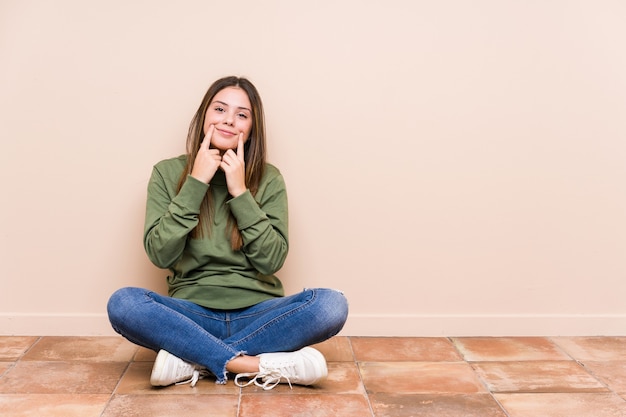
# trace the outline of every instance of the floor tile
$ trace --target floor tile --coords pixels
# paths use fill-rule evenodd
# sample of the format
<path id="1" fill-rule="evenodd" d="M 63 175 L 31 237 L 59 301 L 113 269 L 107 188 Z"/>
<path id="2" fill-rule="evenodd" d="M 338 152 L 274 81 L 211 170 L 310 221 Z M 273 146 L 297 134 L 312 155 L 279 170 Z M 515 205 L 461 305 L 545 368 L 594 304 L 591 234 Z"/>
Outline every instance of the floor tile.
<path id="1" fill-rule="evenodd" d="M 51 362 L 31 361 L 19 361 L 14 368 L 9 369 L 3 377 L 0 386 L 0 394 L 8 393 L 31 394 L 99 394 L 112 393 L 124 370 L 128 365 L 122 362 L 96 363 L 55 361 Z"/>
<path id="2" fill-rule="evenodd" d="M 365 362 L 359 364 L 365 388 L 368 393 L 473 393 L 487 392 L 485 388 L 469 365 L 465 363 L 435 362 Z"/>
<path id="3" fill-rule="evenodd" d="M 376 337 L 353 337 L 351 340 L 355 357 L 357 361 L 374 361 L 378 362 L 389 361 L 426 361 L 430 362 L 439 361 L 458 361 L 462 360 L 455 348 L 449 340 L 445 338 L 389 337 L 380 338 Z"/>
<path id="4" fill-rule="evenodd" d="M 43 394 L 13 394 L 11 395 L 0 395 L 0 415 L 8 417 L 37 417 L 41 416 L 50 417 L 100 417 L 102 412 L 110 398 L 110 395 L 93 395 L 87 394 L 79 395 L 59 394 L 55 395 Z"/>
<path id="5" fill-rule="evenodd" d="M 22 336 L 0 336 L 0 361 L 9 361 L 16 360 L 22 356 L 40 337 Z"/>
<path id="6" fill-rule="evenodd" d="M 570 360 L 571 358 L 557 347 L 553 342 L 546 338 L 538 337 L 468 337 L 466 338 L 454 338 L 453 341 L 463 356 L 465 360 L 472 362 L 475 361 L 522 361 L 545 360 Z"/>
<path id="7" fill-rule="evenodd" d="M 621 395 L 626 396 L 626 361 L 611 361 L 597 362 L 589 361 L 584 364 L 586 369 L 602 382 L 608 386 L 608 388 Z"/>
<path id="8" fill-rule="evenodd" d="M 215 378 L 208 378 L 199 380 L 194 388 L 189 384 L 173 385 L 166 387 L 153 387 L 150 383 L 150 376 L 152 368 L 152 363 L 148 362 L 133 362 L 128 367 L 115 391 L 116 394 L 124 394 L 175 395 L 204 394 L 235 395 L 239 395 L 239 388 L 234 385 L 232 381 L 225 385 L 221 385 L 215 384 Z"/>
<path id="9" fill-rule="evenodd" d="M 155 396 L 133 395 L 115 395 L 101 417 L 170 417 L 174 416 L 197 417 L 237 417 L 238 396 L 228 395 L 164 395 Z"/>
<path id="10" fill-rule="evenodd" d="M 350 363 L 340 362 L 328 362 L 328 378 L 324 381 L 313 386 L 306 386 L 306 387 L 294 385 L 290 388 L 289 384 L 280 384 L 274 387 L 270 392 L 279 393 L 312 394 L 336 393 L 337 394 L 365 394 L 365 389 L 361 380 L 358 368 L 354 362 Z M 252 385 L 242 389 L 242 394 L 264 394 L 268 392 L 257 386 Z"/>
<path id="11" fill-rule="evenodd" d="M 226 385 L 216 385 L 213 377 L 203 379 L 192 389 L 189 384 L 159 388 L 151 387 L 149 379 L 156 352 L 132 344 L 121 337 L 28 337 L 0 336 L 0 415 L 9 417 L 44 416 L 82 417 L 143 416 L 156 417 L 178 415 L 192 416 L 263 417 L 349 416 L 374 417 L 479 417 L 626 417 L 626 337 L 500 337 L 422 338 L 337 336 L 315 346 L 327 358 L 329 374 L 327 380 L 312 387 L 282 384 L 269 391 L 253 386 L 238 388 L 231 377 Z"/>
<path id="12" fill-rule="evenodd" d="M 328 378 L 317 385 L 318 392 L 325 393 L 348 394 L 365 394 L 365 389 L 362 382 L 358 367 L 354 362 L 349 363 L 339 362 L 330 362 L 328 365 Z"/>
<path id="13" fill-rule="evenodd" d="M 574 361 L 523 361 L 521 362 L 487 362 L 473 363 L 472 365 L 491 392 L 598 392 L 607 391 L 606 387 L 589 374 L 584 368 Z"/>
<path id="14" fill-rule="evenodd" d="M 367 417 L 372 415 L 366 396 L 353 394 L 338 395 L 330 394 L 301 395 L 297 394 L 289 395 L 277 395 L 270 391 L 263 395 L 242 395 L 239 417 L 327 417 L 350 416 Z"/>
<path id="15" fill-rule="evenodd" d="M 143 347 L 138 347 L 135 355 L 133 359 L 135 361 L 147 361 L 152 363 L 156 360 L 157 352 L 154 351 Z"/>
<path id="16" fill-rule="evenodd" d="M 13 362 L 0 362 L 0 379 L 4 373 L 16 363 Z"/>
<path id="17" fill-rule="evenodd" d="M 510 417 L 626 417 L 626 402 L 615 394 L 607 393 L 543 393 L 541 394 L 498 394 L 494 395 L 503 407 Z"/>
<path id="18" fill-rule="evenodd" d="M 626 361 L 626 337 L 556 337 L 552 340 L 576 360 L 583 361 Z"/>
<path id="19" fill-rule="evenodd" d="M 133 357 L 138 347 L 120 337 L 62 337 L 43 337 L 25 354 L 22 360 L 45 361 L 67 360 L 96 361 L 122 361 L 127 362 Z"/>
<path id="20" fill-rule="evenodd" d="M 336 336 L 322 343 L 312 346 L 319 350 L 324 356 L 328 362 L 345 361 L 354 361 L 354 357 L 349 339 L 345 337 Z"/>
<path id="21" fill-rule="evenodd" d="M 378 393 L 370 395 L 370 399 L 375 417 L 502 417 L 507 417 L 491 395 L 487 394 L 455 395 L 426 394 L 410 395 Z"/>

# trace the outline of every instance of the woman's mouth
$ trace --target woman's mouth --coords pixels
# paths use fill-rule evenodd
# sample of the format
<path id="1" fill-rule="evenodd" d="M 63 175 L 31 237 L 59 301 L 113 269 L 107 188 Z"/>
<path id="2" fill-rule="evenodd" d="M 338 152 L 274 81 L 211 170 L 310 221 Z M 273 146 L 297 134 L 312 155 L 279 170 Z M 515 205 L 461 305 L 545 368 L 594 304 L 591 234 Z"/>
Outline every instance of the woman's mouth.
<path id="1" fill-rule="evenodd" d="M 236 135 L 236 133 L 225 130 L 219 129 L 215 129 L 222 135 L 227 137 L 231 137 Z"/>

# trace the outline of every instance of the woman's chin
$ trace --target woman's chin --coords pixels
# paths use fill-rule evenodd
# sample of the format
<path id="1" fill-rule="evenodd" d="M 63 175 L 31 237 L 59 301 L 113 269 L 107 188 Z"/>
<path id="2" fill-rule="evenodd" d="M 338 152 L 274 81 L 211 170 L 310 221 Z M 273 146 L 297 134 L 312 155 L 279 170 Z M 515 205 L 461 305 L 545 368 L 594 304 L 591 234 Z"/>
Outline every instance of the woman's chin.
<path id="1" fill-rule="evenodd" d="M 219 142 L 217 143 L 212 143 L 212 147 L 219 150 L 222 153 L 226 152 L 227 150 L 231 149 L 235 150 L 238 144 L 234 144 Z"/>

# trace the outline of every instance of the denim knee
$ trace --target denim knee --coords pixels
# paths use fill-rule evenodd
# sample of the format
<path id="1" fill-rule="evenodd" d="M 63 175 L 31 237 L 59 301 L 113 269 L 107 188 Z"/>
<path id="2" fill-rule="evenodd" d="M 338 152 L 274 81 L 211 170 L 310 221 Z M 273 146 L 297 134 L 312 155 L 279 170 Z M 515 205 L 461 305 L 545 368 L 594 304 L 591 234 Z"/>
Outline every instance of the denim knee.
<path id="1" fill-rule="evenodd" d="M 336 335 L 343 327 L 347 320 L 349 308 L 347 299 L 342 292 L 334 289 L 316 289 L 316 295 L 319 299 L 320 307 L 319 312 L 320 316 L 318 317 L 320 321 L 325 324 L 329 337 Z"/>
<path id="2" fill-rule="evenodd" d="M 145 290 L 138 288 L 127 287 L 116 290 L 110 297 L 107 304 L 107 311 L 110 322 L 115 330 L 118 331 L 118 324 L 121 324 L 127 316 L 127 314 L 136 304 L 139 297 L 145 294 Z"/>

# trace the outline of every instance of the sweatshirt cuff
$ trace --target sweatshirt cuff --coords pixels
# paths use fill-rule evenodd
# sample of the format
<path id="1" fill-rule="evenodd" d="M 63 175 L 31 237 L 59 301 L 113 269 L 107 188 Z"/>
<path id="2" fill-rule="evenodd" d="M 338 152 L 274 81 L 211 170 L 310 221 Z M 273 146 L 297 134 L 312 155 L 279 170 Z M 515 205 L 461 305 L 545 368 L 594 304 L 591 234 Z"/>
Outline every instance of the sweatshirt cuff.
<path id="1" fill-rule="evenodd" d="M 209 187 L 209 184 L 203 182 L 189 175 L 188 175 L 179 192 L 176 198 L 179 205 L 194 211 L 199 212 L 201 204 Z"/>
<path id="2" fill-rule="evenodd" d="M 227 202 L 237 222 L 239 230 L 242 230 L 256 223 L 260 220 L 267 217 L 261 209 L 249 190 L 246 190 L 245 192 L 237 197 L 231 199 Z"/>

